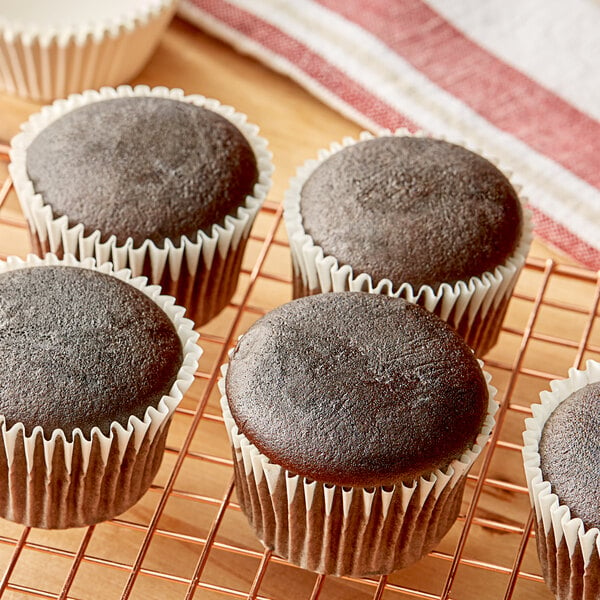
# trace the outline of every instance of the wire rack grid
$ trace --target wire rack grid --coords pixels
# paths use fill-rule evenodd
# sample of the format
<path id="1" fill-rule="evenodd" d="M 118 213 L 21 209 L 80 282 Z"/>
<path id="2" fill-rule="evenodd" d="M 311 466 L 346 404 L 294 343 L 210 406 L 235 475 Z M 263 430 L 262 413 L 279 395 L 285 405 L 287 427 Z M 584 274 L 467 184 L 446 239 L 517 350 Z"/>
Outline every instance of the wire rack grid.
<path id="1" fill-rule="evenodd" d="M 218 371 L 235 339 L 265 312 L 291 298 L 290 258 L 281 222 L 281 205 L 267 201 L 259 216 L 250 240 L 237 293 L 223 313 L 199 331 L 204 352 L 195 381 L 173 418 L 162 467 L 152 486 L 138 504 L 117 519 L 91 527 L 61 531 L 36 530 L 0 520 L 0 598 L 28 597 L 67 600 L 234 598 L 269 600 L 363 599 L 406 600 L 411 599 L 442 600 L 507 599 L 550 600 L 553 596 L 544 584 L 536 556 L 531 512 L 520 457 L 523 420 L 531 413 L 530 406 L 552 378 L 563 378 L 571 366 L 580 367 L 588 358 L 600 360 L 600 277 L 591 271 L 530 256 L 515 291 L 498 345 L 485 357 L 486 367 L 492 374 L 501 406 L 491 442 L 470 475 L 459 519 L 437 549 L 410 568 L 379 578 L 354 579 L 321 576 L 296 568 L 265 550 L 255 537 L 236 503 L 229 446 L 218 404 Z M 12 254 L 24 256 L 29 250 L 28 232 L 6 170 L 8 147 L 0 145 L 0 259 Z"/>

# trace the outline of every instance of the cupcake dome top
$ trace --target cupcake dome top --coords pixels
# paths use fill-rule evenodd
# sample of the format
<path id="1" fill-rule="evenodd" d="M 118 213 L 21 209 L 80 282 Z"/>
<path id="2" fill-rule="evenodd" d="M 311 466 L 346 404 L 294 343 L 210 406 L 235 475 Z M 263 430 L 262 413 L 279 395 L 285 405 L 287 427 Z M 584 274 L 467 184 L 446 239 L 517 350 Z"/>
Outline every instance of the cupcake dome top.
<path id="1" fill-rule="evenodd" d="M 558 497 L 560 503 L 569 507 L 572 518 L 581 518 L 587 528 L 600 527 L 600 481 L 598 474 L 600 461 L 600 382 L 590 383 L 574 392 L 557 406 L 546 421 L 539 444 L 540 466 L 544 480 L 550 482 L 553 491 Z"/>
<path id="2" fill-rule="evenodd" d="M 409 481 L 444 467 L 471 447 L 480 431 L 488 410 L 488 390 L 480 367 L 466 344 L 441 320 L 417 306 L 400 299 L 377 295 L 347 292 L 323 294 L 299 299 L 273 310 L 254 324 L 240 340 L 231 357 L 225 384 L 230 410 L 239 430 L 270 460 L 294 473 L 326 483 L 354 486 L 374 486 Z"/>
<path id="3" fill-rule="evenodd" d="M 335 257 L 341 265 L 351 265 L 355 274 L 366 273 L 376 282 L 384 278 L 392 280 L 395 289 L 406 281 L 416 288 L 426 284 L 436 289 L 442 282 L 453 283 L 494 270 L 512 255 L 519 243 L 522 227 L 522 212 L 519 198 L 507 178 L 486 159 L 460 146 L 436 139 L 405 136 L 388 136 L 355 143 L 333 154 L 317 167 L 302 187 L 300 205 L 303 227 L 325 254 Z"/>
<path id="4" fill-rule="evenodd" d="M 62 429 L 69 440 L 75 428 L 80 428 L 87 438 L 94 426 L 108 436 L 111 423 L 115 421 L 126 427 L 129 417 L 135 415 L 142 420 L 149 405 L 156 407 L 164 394 L 168 394 L 182 364 L 182 347 L 175 328 L 165 313 L 144 293 L 115 277 L 83 268 L 63 266 L 37 266 L 0 273 L 0 413 L 9 428 L 23 422 L 27 436 L 39 424 L 48 438 L 54 429 Z"/>
<path id="5" fill-rule="evenodd" d="M 32 141 L 27 150 L 26 169 L 35 190 L 51 208 L 55 217 L 67 215 L 70 225 L 83 224 L 87 236 L 98 229 L 104 241 L 114 234 L 119 245 L 131 237 L 136 247 L 148 239 L 161 246 L 167 238 L 178 244 L 182 235 L 195 240 L 198 231 L 208 229 L 235 211 L 253 191 L 258 176 L 257 161 L 251 146 L 242 133 L 225 118 L 215 112 L 188 102 L 152 96 L 136 96 L 103 100 L 79 107 L 67 113 L 43 129 Z"/>

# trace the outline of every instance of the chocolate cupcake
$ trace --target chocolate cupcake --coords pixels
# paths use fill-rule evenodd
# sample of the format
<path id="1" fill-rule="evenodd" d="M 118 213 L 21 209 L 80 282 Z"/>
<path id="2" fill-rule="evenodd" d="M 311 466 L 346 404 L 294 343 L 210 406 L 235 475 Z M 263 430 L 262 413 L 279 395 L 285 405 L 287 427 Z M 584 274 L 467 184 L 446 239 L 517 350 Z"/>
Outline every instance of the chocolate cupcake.
<path id="1" fill-rule="evenodd" d="M 253 325 L 239 340 L 221 382 L 223 414 L 233 447 L 236 486 L 239 503 L 264 544 L 286 560 L 315 572 L 358 576 L 387 573 L 412 563 L 431 550 L 454 523 L 460 507 L 467 472 L 488 439 L 496 406 L 492 399 L 494 393 L 469 347 L 447 324 L 414 304 L 380 295 L 348 292 L 316 295 L 299 299 L 273 310 Z"/>
<path id="2" fill-rule="evenodd" d="M 478 355 L 483 355 L 495 344 L 510 295 L 526 256 L 530 241 L 530 228 L 517 193 L 505 175 L 485 158 L 460 146 L 441 140 L 411 135 L 400 131 L 375 138 L 365 133 L 358 142 L 347 139 L 344 146 L 333 145 L 329 152 L 321 152 L 319 160 L 305 163 L 291 183 L 286 195 L 284 215 L 292 252 L 295 297 L 330 291 L 366 291 L 402 297 L 422 305 L 454 326 Z"/>
<path id="3" fill-rule="evenodd" d="M 184 96 L 182 90 L 123 86 L 117 89 L 103 88 L 98 92 L 90 91 L 53 104 L 30 118 L 12 142 L 10 170 L 21 205 L 29 222 L 33 246 L 38 255 L 72 253 L 80 259 L 94 257 L 100 263 L 111 260 L 116 268 L 130 267 L 134 276 L 145 275 L 188 309 L 188 314 L 199 326 L 212 318 L 227 304 L 234 293 L 249 232 L 268 189 L 272 170 L 265 140 L 257 136 L 257 128 L 246 123 L 245 116 L 202 96 Z"/>
<path id="4" fill-rule="evenodd" d="M 29 526 L 63 528 L 93 524 L 126 511 L 148 488 L 160 465 L 171 415 L 192 381 L 200 353 L 191 321 L 183 318 L 183 309 L 173 305 L 173 298 L 161 295 L 158 286 L 147 286 L 142 278 L 132 279 L 126 270 L 114 273 L 108 263 L 96 268 L 92 258 L 80 263 L 69 256 L 62 262 L 50 253 L 44 261 L 33 256 L 25 262 L 15 258 L 0 263 L 0 414 L 0 516 Z"/>
<path id="5" fill-rule="evenodd" d="M 541 405 L 533 405 L 533 418 L 527 419 L 523 452 L 526 475 L 535 516 L 537 549 L 545 581 L 559 600 L 590 600 L 600 597 L 600 481 L 598 475 L 600 467 L 600 443 L 598 437 L 600 426 L 600 363 L 589 360 L 584 371 L 572 369 L 567 380 L 551 382 L 551 392 L 541 392 Z"/>

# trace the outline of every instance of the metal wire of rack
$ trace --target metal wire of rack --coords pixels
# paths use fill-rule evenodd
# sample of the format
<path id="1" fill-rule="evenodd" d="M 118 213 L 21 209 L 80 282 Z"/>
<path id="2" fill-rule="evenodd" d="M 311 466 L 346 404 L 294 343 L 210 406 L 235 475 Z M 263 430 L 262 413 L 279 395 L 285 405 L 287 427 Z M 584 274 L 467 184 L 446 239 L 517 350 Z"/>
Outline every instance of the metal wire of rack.
<path id="1" fill-rule="evenodd" d="M 218 407 L 217 384 L 219 369 L 235 339 L 258 317 L 291 297 L 289 257 L 278 203 L 266 202 L 252 233 L 236 297 L 221 315 L 200 330 L 204 354 L 193 385 L 173 418 L 162 467 L 152 487 L 136 506 L 118 518 L 92 527 L 61 531 L 35 530 L 0 520 L 0 598 L 34 597 L 60 600 L 236 598 L 263 600 L 368 598 L 390 600 L 552 599 L 543 581 L 532 541 L 532 517 L 521 465 L 521 430 L 539 391 L 548 387 L 548 380 L 565 377 L 569 366 L 581 366 L 588 357 L 600 360 L 600 277 L 591 271 L 531 257 L 518 284 L 498 346 L 486 357 L 486 367 L 492 374 L 501 406 L 491 443 L 469 477 L 460 517 L 439 547 L 412 567 L 383 577 L 362 579 L 327 577 L 303 571 L 274 556 L 257 541 L 235 501 L 228 442 Z M 29 249 L 27 229 L 6 172 L 0 172 L 0 259 L 9 254 L 25 255 Z M 0 167 L 6 169 L 8 147 L 0 145 Z"/>

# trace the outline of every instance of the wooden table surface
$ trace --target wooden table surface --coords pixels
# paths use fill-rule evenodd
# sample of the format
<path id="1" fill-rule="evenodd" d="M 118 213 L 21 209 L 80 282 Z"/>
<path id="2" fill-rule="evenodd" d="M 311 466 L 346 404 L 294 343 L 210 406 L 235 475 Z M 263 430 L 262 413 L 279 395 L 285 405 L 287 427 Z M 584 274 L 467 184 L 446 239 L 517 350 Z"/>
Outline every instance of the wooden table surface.
<path id="1" fill-rule="evenodd" d="M 290 600 L 314 598 L 419 598 L 464 600 L 514 598 L 532 600 L 553 598 L 542 582 L 533 539 L 529 536 L 529 506 L 520 459 L 521 430 L 531 404 L 552 378 L 565 376 L 569 367 L 590 358 L 600 359 L 597 276 L 536 240 L 513 299 L 499 344 L 485 357 L 502 405 L 494 441 L 471 475 L 459 520 L 435 552 L 410 568 L 379 580 L 360 581 L 317 576 L 290 566 L 264 552 L 238 509 L 232 489 L 229 448 L 220 416 L 215 382 L 219 367 L 231 342 L 265 311 L 291 299 L 290 262 L 279 204 L 289 179 L 299 165 L 331 142 L 360 133 L 360 128 L 316 100 L 294 83 L 177 19 L 171 25 L 152 60 L 132 84 L 164 85 L 215 98 L 247 114 L 269 141 L 276 169 L 272 191 L 255 227 L 234 301 L 221 315 L 201 329 L 203 354 L 197 379 L 174 418 L 164 462 L 153 487 L 135 507 L 116 520 L 92 528 L 53 532 L 32 530 L 0 520 L 0 597 L 7 598 L 31 597 L 92 599 L 135 598 L 145 599 L 253 597 Z M 8 187 L 5 154 L 0 162 L 0 241 L 0 255 L 25 255 L 29 250 L 28 233 L 14 193 Z M 6 144 L 38 104 L 0 95 L 0 143 Z"/>

